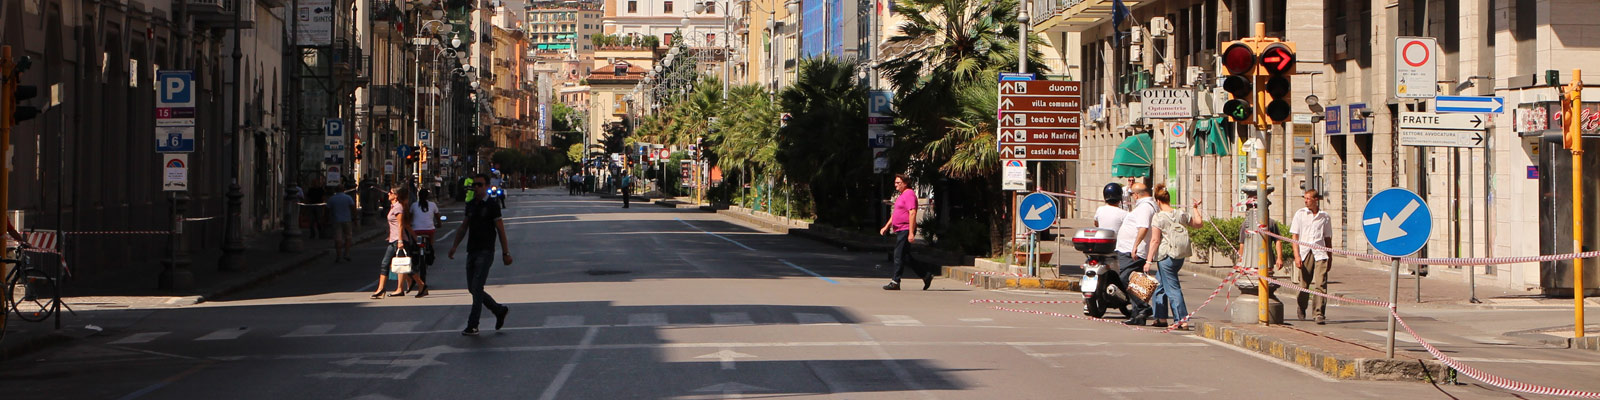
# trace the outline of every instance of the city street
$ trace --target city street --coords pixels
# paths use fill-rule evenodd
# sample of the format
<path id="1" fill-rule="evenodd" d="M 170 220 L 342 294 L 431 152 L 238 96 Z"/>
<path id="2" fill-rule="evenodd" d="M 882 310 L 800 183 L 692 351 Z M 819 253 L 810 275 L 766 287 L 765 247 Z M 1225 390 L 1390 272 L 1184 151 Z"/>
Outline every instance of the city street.
<path id="1" fill-rule="evenodd" d="M 618 201 L 567 195 L 563 188 L 509 193 L 505 221 L 516 261 L 491 270 L 488 291 L 511 309 L 504 330 L 493 331 L 494 317 L 485 311 L 482 337 L 460 336 L 470 299 L 463 289 L 463 252 L 452 261 L 441 257 L 431 272 L 431 296 L 368 300 L 380 248 L 373 242 L 355 250 L 356 263 L 319 262 L 239 295 L 181 308 L 80 311 L 82 320 L 115 321 L 121 326 L 76 342 L 0 364 L 0 382 L 10 399 L 443 399 L 476 398 L 558 399 L 819 397 L 826 398 L 1102 398 L 1106 399 L 1211 398 L 1501 398 L 1510 393 L 1478 384 L 1433 386 L 1425 383 L 1334 381 L 1319 373 L 1198 338 L 1190 332 L 1162 334 L 1089 321 L 1004 312 L 968 303 L 975 299 L 1045 300 L 1074 298 L 1072 293 L 978 290 L 952 280 L 936 279 L 931 290 L 881 291 L 890 272 L 881 253 L 848 253 L 811 241 L 761 232 L 706 212 L 657 207 L 641 201 L 624 210 Z M 1210 290 L 1215 280 L 1188 277 L 1196 290 Z M 1079 304 L 1032 307 L 1074 314 Z M 1204 292 L 1190 293 L 1191 308 L 1204 300 Z M 460 221 L 460 207 L 446 211 L 451 221 Z"/>

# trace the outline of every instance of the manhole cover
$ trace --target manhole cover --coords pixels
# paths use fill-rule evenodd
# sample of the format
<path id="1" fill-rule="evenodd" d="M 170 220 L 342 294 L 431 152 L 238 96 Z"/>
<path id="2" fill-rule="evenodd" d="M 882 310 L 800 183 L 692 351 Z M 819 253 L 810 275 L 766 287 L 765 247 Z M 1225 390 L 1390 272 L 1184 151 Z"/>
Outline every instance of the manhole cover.
<path id="1" fill-rule="evenodd" d="M 619 270 L 587 270 L 586 273 L 590 275 L 598 276 L 605 275 L 615 275 L 631 273 L 631 271 Z"/>

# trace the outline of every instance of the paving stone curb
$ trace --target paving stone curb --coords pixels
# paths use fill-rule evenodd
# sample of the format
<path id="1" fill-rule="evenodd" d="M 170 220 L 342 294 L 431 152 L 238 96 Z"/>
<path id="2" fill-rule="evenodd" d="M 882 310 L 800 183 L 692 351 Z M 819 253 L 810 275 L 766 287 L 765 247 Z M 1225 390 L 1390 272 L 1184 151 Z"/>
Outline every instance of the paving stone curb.
<path id="1" fill-rule="evenodd" d="M 1196 332 L 1199 336 L 1315 370 L 1335 379 L 1349 380 L 1396 381 L 1425 381 L 1429 379 L 1440 379 L 1449 368 L 1436 360 L 1365 358 L 1340 355 L 1313 346 L 1301 344 L 1245 330 L 1233 324 L 1211 321 L 1199 321 Z"/>

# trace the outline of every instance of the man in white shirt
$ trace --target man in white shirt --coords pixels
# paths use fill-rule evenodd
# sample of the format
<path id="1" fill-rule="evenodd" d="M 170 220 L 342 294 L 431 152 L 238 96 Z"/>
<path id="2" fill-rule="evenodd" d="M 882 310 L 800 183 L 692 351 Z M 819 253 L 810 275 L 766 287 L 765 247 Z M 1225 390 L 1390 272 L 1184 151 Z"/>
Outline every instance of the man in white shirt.
<path id="1" fill-rule="evenodd" d="M 1134 206 L 1123 219 L 1121 225 L 1117 230 L 1117 240 L 1115 248 L 1119 269 L 1119 276 L 1125 288 L 1134 271 L 1141 271 L 1146 261 L 1146 248 L 1143 244 L 1147 238 L 1152 218 L 1159 208 L 1151 197 L 1151 191 L 1142 183 L 1135 183 L 1130 186 Z M 1125 323 L 1129 325 L 1144 325 L 1146 318 L 1151 311 L 1148 305 L 1130 292 L 1125 291 L 1130 299 L 1132 316 Z"/>
<path id="2" fill-rule="evenodd" d="M 1320 209 L 1320 200 L 1324 197 L 1316 189 L 1306 190 L 1303 197 L 1306 207 L 1297 210 L 1293 217 L 1290 232 L 1297 241 L 1331 247 L 1331 216 Z M 1295 249 L 1296 284 L 1326 295 L 1329 270 L 1331 266 L 1330 254 L 1326 251 L 1296 244 Z M 1312 308 L 1315 323 L 1321 325 L 1325 323 L 1326 298 L 1302 292 L 1297 297 L 1297 316 L 1304 321 L 1308 300 Z"/>
<path id="3" fill-rule="evenodd" d="M 1099 207 L 1096 211 L 1094 218 L 1097 228 L 1109 229 L 1115 231 L 1119 229 L 1128 212 L 1120 207 L 1123 194 L 1123 190 L 1120 184 L 1114 183 L 1110 183 L 1104 188 L 1103 193 L 1104 200 L 1106 204 Z"/>

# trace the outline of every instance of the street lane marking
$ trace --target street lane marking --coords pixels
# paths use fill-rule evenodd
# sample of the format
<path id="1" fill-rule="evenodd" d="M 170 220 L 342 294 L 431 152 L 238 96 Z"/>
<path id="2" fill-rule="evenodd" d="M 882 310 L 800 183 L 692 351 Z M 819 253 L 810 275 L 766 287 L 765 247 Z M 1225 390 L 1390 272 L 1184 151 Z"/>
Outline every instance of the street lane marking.
<path id="1" fill-rule="evenodd" d="M 318 336 L 326 335 L 334 329 L 336 325 L 326 324 L 320 324 L 316 325 L 308 325 L 302 326 L 281 337 L 295 337 Z"/>
<path id="2" fill-rule="evenodd" d="M 793 313 L 799 324 L 808 325 L 841 325 L 839 321 L 832 315 L 819 313 Z"/>
<path id="3" fill-rule="evenodd" d="M 661 326 L 667 324 L 667 317 L 662 313 L 637 313 L 628 315 L 628 326 Z"/>
<path id="4" fill-rule="evenodd" d="M 1005 346 L 1068 346 L 1091 347 L 1211 347 L 1212 345 L 1203 343 L 1125 342 L 1091 341 L 1006 342 L 1000 341 L 894 341 L 880 342 L 872 340 L 869 335 L 867 340 L 855 341 L 804 342 L 729 342 L 673 343 L 593 344 L 591 338 L 588 343 L 581 342 L 575 345 L 516 346 L 484 348 L 457 348 L 445 345 L 424 349 L 404 351 L 386 351 L 354 353 L 282 354 L 248 356 L 244 359 L 275 359 L 279 360 L 363 358 L 372 357 L 397 357 L 426 354 L 430 352 L 445 354 L 493 352 L 524 352 L 592 350 L 690 349 L 753 348 L 805 348 L 889 346 L 902 347 L 940 347 L 959 346 L 982 347 Z M 597 332 L 600 327 L 590 327 L 589 332 Z M 852 328 L 860 329 L 860 325 L 852 325 Z M 459 330 L 448 333 L 459 334 Z"/>
<path id="5" fill-rule="evenodd" d="M 1456 361 L 1469 362 L 1506 363 L 1530 364 L 1553 365 L 1580 366 L 1600 366 L 1600 362 L 1586 361 L 1545 360 L 1531 359 L 1490 358 L 1455 357 Z"/>
<path id="6" fill-rule="evenodd" d="M 1025 346 L 1017 345 L 1010 346 L 1026 355 L 1027 355 L 1036 359 L 1042 363 L 1052 368 L 1062 368 L 1062 366 L 1051 358 L 1064 356 L 1066 354 L 1048 354 L 1035 352 Z"/>
<path id="7" fill-rule="evenodd" d="M 598 332 L 599 328 L 595 327 L 590 327 L 577 346 L 576 350 L 559 372 L 552 382 L 540 396 L 540 400 L 554 400 L 562 387 L 571 376 L 581 358 L 587 349 L 591 347 Z"/>
<path id="8" fill-rule="evenodd" d="M 779 261 L 791 267 L 813 276 L 823 280 L 832 284 L 840 284 L 836 281 L 821 275 L 808 269 L 799 266 L 787 260 L 783 259 L 779 259 Z"/>
<path id="9" fill-rule="evenodd" d="M 960 321 L 965 322 L 979 323 L 980 322 L 993 322 L 993 318 L 961 318 Z"/>
<path id="10" fill-rule="evenodd" d="M 145 332 L 131 335 L 122 339 L 108 343 L 114 345 L 147 343 L 163 336 L 170 334 L 172 332 Z"/>
<path id="11" fill-rule="evenodd" d="M 709 232 L 679 218 L 675 218 L 675 220 L 703 233 L 705 233 L 729 242 L 750 251 L 756 251 L 756 250 L 739 242 L 716 233 Z"/>
<path id="12" fill-rule="evenodd" d="M 546 316 L 544 323 L 544 327 L 559 328 L 567 328 L 581 326 L 584 324 L 584 316 L 578 315 L 559 315 L 555 316 Z"/>
<path id="13" fill-rule="evenodd" d="M 875 315 L 875 317 L 879 318 L 885 326 L 923 326 L 923 323 L 906 315 Z"/>
<path id="14" fill-rule="evenodd" d="M 930 393 L 926 392 L 922 386 L 917 382 L 905 368 L 898 363 L 897 359 L 889 354 L 885 349 L 883 344 L 877 342 L 875 338 L 868 333 L 865 329 L 858 325 L 851 326 L 856 332 L 858 337 L 874 344 L 870 346 L 873 351 L 881 361 L 900 382 L 907 388 L 917 392 L 923 399 L 934 399 L 935 397 Z"/>
<path id="15" fill-rule="evenodd" d="M 1320 371 L 1315 370 L 1287 361 L 1265 355 L 1234 346 L 1230 344 L 1203 337 L 1199 335 L 1182 335 L 1185 337 L 1204 342 L 1206 343 L 1195 343 L 1203 346 L 1218 347 L 1259 359 L 1293 370 L 1327 383 L 1336 383 L 1340 380 L 1327 376 Z"/>
<path id="16" fill-rule="evenodd" d="M 236 339 L 248 332 L 250 328 L 243 327 L 239 328 L 223 328 L 194 340 L 201 341 L 226 340 L 231 340 Z"/>
<path id="17" fill-rule="evenodd" d="M 724 313 L 711 313 L 713 324 L 718 325 L 752 325 L 754 324 L 749 314 L 745 312 L 728 312 Z"/>
<path id="18" fill-rule="evenodd" d="M 387 322 L 382 324 L 371 332 L 377 334 L 400 333 L 408 333 L 413 331 L 416 326 L 420 324 L 420 321 L 405 321 L 403 322 Z"/>

